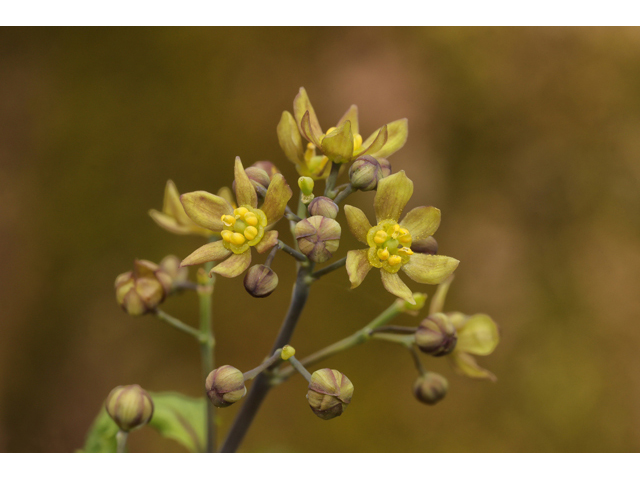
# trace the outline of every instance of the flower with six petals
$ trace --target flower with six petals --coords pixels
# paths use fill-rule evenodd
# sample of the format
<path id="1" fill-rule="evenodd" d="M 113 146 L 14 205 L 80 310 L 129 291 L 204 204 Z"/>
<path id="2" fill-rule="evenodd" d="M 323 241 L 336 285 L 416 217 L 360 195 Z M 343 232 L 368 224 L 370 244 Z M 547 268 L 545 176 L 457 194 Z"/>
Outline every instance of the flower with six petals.
<path id="1" fill-rule="evenodd" d="M 182 261 L 181 266 L 200 264 L 210 261 L 223 261 L 210 271 L 226 277 L 236 277 L 245 271 L 251 263 L 251 254 L 250 247 L 254 246 L 259 253 L 263 253 L 277 244 L 278 232 L 270 229 L 284 214 L 285 208 L 292 195 L 292 191 L 281 174 L 277 173 L 272 177 L 262 206 L 258 209 L 258 197 L 254 187 L 246 173 L 238 156 L 234 170 L 237 207 L 232 206 L 232 202 L 220 196 L 203 191 L 199 191 L 183 194 L 180 198 L 185 211 L 191 220 L 201 227 L 220 234 L 221 240 L 209 243 L 199 248 Z"/>
<path id="2" fill-rule="evenodd" d="M 433 207 L 418 207 L 413 209 L 398 223 L 401 213 L 413 192 L 413 182 L 406 176 L 404 170 L 380 180 L 374 201 L 377 225 L 372 226 L 362 211 L 355 207 L 346 205 L 344 209 L 350 229 L 357 239 L 369 245 L 367 249 L 348 252 L 346 266 L 352 288 L 358 287 L 373 266 L 380 269 L 383 285 L 391 293 L 413 304 L 415 303 L 411 291 L 397 274 L 401 269 L 414 281 L 427 284 L 437 284 L 443 281 L 457 268 L 459 261 L 447 256 L 416 253 L 411 250 L 412 241 L 425 239 L 434 234 L 440 223 L 440 211 Z"/>

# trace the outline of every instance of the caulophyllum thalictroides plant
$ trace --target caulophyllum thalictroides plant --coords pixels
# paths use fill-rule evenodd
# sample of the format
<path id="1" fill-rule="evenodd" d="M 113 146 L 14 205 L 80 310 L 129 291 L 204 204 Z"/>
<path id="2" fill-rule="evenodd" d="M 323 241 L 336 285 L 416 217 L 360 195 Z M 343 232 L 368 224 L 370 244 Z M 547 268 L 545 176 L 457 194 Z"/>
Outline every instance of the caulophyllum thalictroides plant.
<path id="1" fill-rule="evenodd" d="M 202 356 L 202 380 L 207 395 L 196 399 L 173 392 L 149 393 L 137 385 L 114 387 L 89 433 L 83 451 L 125 451 L 128 432 L 147 424 L 193 451 L 216 452 L 216 409 L 242 404 L 218 451 L 236 452 L 269 390 L 299 372 L 308 382 L 306 397 L 312 412 L 325 421 L 342 415 L 352 400 L 355 385 L 343 372 L 323 367 L 309 374 L 308 367 L 322 363 L 331 356 L 372 339 L 395 342 L 409 351 L 419 374 L 412 388 L 416 400 L 433 406 L 447 394 L 448 382 L 442 375 L 425 369 L 421 356 L 448 357 L 457 373 L 473 378 L 496 380 L 494 375 L 477 364 L 474 355 L 489 355 L 499 343 L 498 327 L 488 315 L 444 312 L 444 301 L 459 260 L 438 254 L 438 245 L 433 236 L 440 225 L 441 211 L 433 206 L 420 206 L 404 212 L 413 192 L 413 183 L 402 170 L 394 173 L 388 158 L 404 146 L 408 133 L 407 119 L 396 120 L 377 129 L 365 140 L 360 136 L 357 106 L 351 106 L 335 126 L 323 132 L 304 87 L 294 99 L 293 114 L 284 112 L 277 127 L 278 139 L 286 157 L 294 163 L 299 174 L 296 212 L 288 205 L 295 192 L 273 163 L 262 161 L 245 168 L 240 158 L 235 158 L 233 186 L 224 186 L 214 194 L 201 190 L 180 195 L 172 180 L 167 181 L 162 211 L 151 210 L 149 214 L 160 227 L 174 234 L 203 236 L 207 242 L 182 260 L 170 255 L 157 264 L 146 260 L 135 260 L 132 271 L 119 275 L 115 281 L 116 301 L 130 316 L 153 315 L 196 339 Z M 268 297 L 278 286 L 278 275 L 270 267 L 277 252 L 285 252 L 297 262 L 297 276 L 288 310 L 273 346 L 263 363 L 245 371 L 230 365 L 213 366 L 212 298 L 216 276 L 229 278 L 244 275 L 244 287 L 252 297 Z M 386 310 L 348 337 L 298 360 L 289 343 L 313 284 L 326 275 L 345 267 L 352 288 L 357 288 L 372 270 L 379 271 L 383 287 L 396 298 Z M 347 252 L 345 257 L 319 268 L 336 254 L 344 228 L 337 219 L 341 204 L 354 192 L 374 190 L 375 223 L 355 206 L 343 205 L 349 232 L 366 247 Z M 200 328 L 192 327 L 158 308 L 167 298 L 180 291 L 195 291 L 200 303 Z M 416 317 L 425 304 L 426 294 L 413 292 L 403 279 L 401 272 L 416 283 L 438 285 L 427 315 L 417 326 L 394 326 L 389 323 L 403 312 Z M 292 244 L 283 243 L 278 231 L 287 225 L 293 237 Z M 196 282 L 189 281 L 187 267 L 200 264 Z M 257 254 L 269 253 L 264 264 L 253 264 Z M 318 181 L 325 182 L 322 196 L 313 195 Z M 338 185 L 340 176 L 348 173 L 348 182 Z"/>

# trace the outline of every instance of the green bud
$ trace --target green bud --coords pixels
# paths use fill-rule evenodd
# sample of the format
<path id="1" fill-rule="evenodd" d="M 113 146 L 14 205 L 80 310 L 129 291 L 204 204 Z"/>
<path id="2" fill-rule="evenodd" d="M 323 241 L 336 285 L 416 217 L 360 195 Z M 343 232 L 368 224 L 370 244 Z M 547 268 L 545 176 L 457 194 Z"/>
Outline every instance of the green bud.
<path id="1" fill-rule="evenodd" d="M 264 265 L 253 265 L 247 272 L 244 279 L 244 286 L 247 292 L 253 296 L 259 298 L 267 297 L 275 290 L 278 284 L 278 276 L 272 269 Z"/>
<path id="2" fill-rule="evenodd" d="M 119 386 L 114 388 L 108 396 L 105 402 L 105 407 L 107 412 L 121 430 L 126 432 L 146 424 L 151 420 L 154 412 L 154 407 L 153 402 L 149 394 L 138 385 Z"/>
<path id="3" fill-rule="evenodd" d="M 299 187 L 301 191 L 304 196 L 309 196 L 313 195 L 314 184 L 314 180 L 312 178 L 303 176 L 304 177 L 299 177 L 298 182 Z"/>
<path id="4" fill-rule="evenodd" d="M 129 314 L 133 316 L 141 315 L 149 312 L 153 310 L 161 303 L 171 291 L 173 282 L 171 276 L 154 263 L 144 260 L 135 260 L 133 271 L 119 275 L 115 280 L 116 298 L 119 305 Z"/>
<path id="5" fill-rule="evenodd" d="M 339 209 L 338 205 L 336 204 L 330 199 L 327 197 L 321 196 L 315 198 L 309 203 L 308 208 L 309 214 L 313 216 L 319 215 L 325 217 L 332 219 L 336 219 Z"/>
<path id="6" fill-rule="evenodd" d="M 415 339 L 417 347 L 423 352 L 435 356 L 442 356 L 451 353 L 455 347 L 457 342 L 457 333 L 455 328 L 448 316 L 442 313 L 435 313 L 430 315 L 420 323 L 415 334 Z"/>
<path id="7" fill-rule="evenodd" d="M 414 396 L 420 401 L 429 405 L 434 405 L 444 398 L 448 390 L 448 381 L 442 375 L 432 372 L 427 372 L 426 374 L 418 378 L 414 384 L 413 389 Z"/>
<path id="8" fill-rule="evenodd" d="M 229 406 L 243 398 L 246 393 L 246 389 L 242 372 L 236 368 L 229 365 L 224 365 L 210 372 L 205 381 L 205 386 L 208 397 L 215 406 L 221 408 Z"/>
<path id="9" fill-rule="evenodd" d="M 336 221 L 330 218 L 317 215 L 303 220 L 297 223 L 294 232 L 301 252 L 314 262 L 321 263 L 329 260 L 334 252 L 338 249 L 341 232 L 340 224 Z"/>
<path id="10" fill-rule="evenodd" d="M 432 255 L 436 255 L 438 251 L 438 244 L 433 236 L 430 236 L 425 239 L 418 240 L 414 240 L 411 245 L 411 250 L 415 253 L 420 253 Z"/>
<path id="11" fill-rule="evenodd" d="M 309 385 L 307 396 L 308 401 L 313 412 L 322 419 L 327 420 L 334 418 L 341 415 L 349 404 L 353 395 L 354 387 L 351 381 L 343 374 L 336 370 L 325 368 L 314 372 L 311 376 L 311 381 Z"/>
<path id="12" fill-rule="evenodd" d="M 351 184 L 353 188 L 365 191 L 376 190 L 379 180 L 386 177 L 391 173 L 391 168 L 389 163 L 385 158 L 377 159 L 369 155 L 365 155 L 355 160 L 349 171 L 349 176 Z"/>

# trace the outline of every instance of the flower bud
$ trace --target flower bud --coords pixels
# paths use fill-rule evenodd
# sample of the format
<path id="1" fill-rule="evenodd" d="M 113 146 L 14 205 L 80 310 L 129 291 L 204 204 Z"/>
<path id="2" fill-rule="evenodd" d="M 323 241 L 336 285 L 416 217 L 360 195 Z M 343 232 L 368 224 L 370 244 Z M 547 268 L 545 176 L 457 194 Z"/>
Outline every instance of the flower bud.
<path id="1" fill-rule="evenodd" d="M 325 420 L 331 419 L 341 415 L 349 404 L 353 394 L 354 387 L 351 381 L 344 375 L 340 372 L 336 370 L 326 368 L 314 372 L 311 376 L 311 381 L 309 385 L 307 396 L 308 401 L 313 412 L 319 417 Z"/>
<path id="2" fill-rule="evenodd" d="M 220 408 L 227 407 L 240 400 L 246 393 L 246 389 L 242 372 L 236 368 L 229 365 L 225 365 L 218 368 L 209 373 L 205 382 L 205 386 L 208 397 L 215 406 Z"/>
<path id="3" fill-rule="evenodd" d="M 385 159 L 377 159 L 369 155 L 364 155 L 355 160 L 350 168 L 349 173 L 350 181 L 353 188 L 365 191 L 376 190 L 378 181 L 387 176 L 391 173 L 391 168 L 389 162 Z"/>
<path id="4" fill-rule="evenodd" d="M 395 301 L 401 312 L 414 316 L 417 316 L 419 310 L 423 308 L 426 302 L 427 294 L 417 292 L 413 294 L 413 299 L 416 304 L 412 304 L 405 300 L 400 298 Z"/>
<path id="5" fill-rule="evenodd" d="M 432 372 L 427 372 L 426 374 L 418 378 L 414 384 L 413 389 L 414 396 L 420 401 L 426 404 L 434 405 L 440 401 L 446 394 L 448 390 L 448 381 L 442 375 Z"/>
<path id="6" fill-rule="evenodd" d="M 436 255 L 438 251 L 438 244 L 433 236 L 430 236 L 425 239 L 418 240 L 414 240 L 411 245 L 411 250 L 415 253 L 422 253 L 432 255 Z"/>
<path id="7" fill-rule="evenodd" d="M 268 175 L 270 179 L 277 173 L 280 173 L 279 169 L 270 161 L 262 160 L 264 161 L 258 161 L 252 164 L 249 168 L 258 168 L 264 170 Z"/>
<path id="8" fill-rule="evenodd" d="M 312 178 L 303 176 L 298 178 L 298 185 L 303 195 L 308 196 L 312 195 L 313 193 L 314 185 L 314 181 Z"/>
<path id="9" fill-rule="evenodd" d="M 132 271 L 119 275 L 115 280 L 116 297 L 118 304 L 129 314 L 135 316 L 141 315 L 153 310 L 162 302 L 170 292 L 172 287 L 172 277 L 154 263 L 144 260 L 136 260 Z"/>
<path id="10" fill-rule="evenodd" d="M 330 199 L 327 197 L 321 196 L 315 198 L 309 203 L 308 208 L 309 214 L 313 216 L 319 215 L 325 217 L 332 219 L 335 219 L 338 213 L 339 209 L 338 205 L 336 204 Z"/>
<path id="11" fill-rule="evenodd" d="M 455 348 L 457 341 L 457 333 L 455 328 L 449 317 L 442 313 L 435 313 L 430 315 L 419 324 L 415 336 L 416 345 L 423 352 L 435 356 L 440 356 L 448 354 Z"/>
<path id="12" fill-rule="evenodd" d="M 338 248 L 341 234 L 341 228 L 338 222 L 330 218 L 317 215 L 303 220 L 297 223 L 294 231 L 301 252 L 314 262 L 319 263 L 327 261 Z"/>
<path id="13" fill-rule="evenodd" d="M 173 255 L 169 255 L 162 259 L 159 265 L 160 270 L 168 275 L 171 280 L 173 284 L 180 282 L 185 282 L 188 277 L 188 267 L 180 267 L 181 260 L 177 256 Z"/>
<path id="14" fill-rule="evenodd" d="M 278 276 L 272 269 L 264 265 L 253 265 L 247 272 L 244 279 L 244 287 L 248 293 L 257 298 L 261 298 L 269 296 L 276 288 L 278 284 Z"/>
<path id="15" fill-rule="evenodd" d="M 148 393 L 138 385 L 119 386 L 114 388 L 108 396 L 105 402 L 105 407 L 108 414 L 113 419 L 120 429 L 126 432 L 146 424 L 150 421 L 153 415 L 154 409 L 153 401 Z"/>

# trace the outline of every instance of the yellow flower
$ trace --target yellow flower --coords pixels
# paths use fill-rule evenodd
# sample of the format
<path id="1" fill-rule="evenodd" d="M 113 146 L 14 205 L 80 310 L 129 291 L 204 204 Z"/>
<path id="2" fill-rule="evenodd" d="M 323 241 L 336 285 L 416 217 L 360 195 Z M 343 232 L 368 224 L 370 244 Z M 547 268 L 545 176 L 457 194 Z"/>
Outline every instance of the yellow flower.
<path id="1" fill-rule="evenodd" d="M 357 106 L 352 105 L 335 126 L 328 129 L 326 133 L 321 129 L 314 109 L 304 88 L 300 88 L 299 93 L 294 100 L 293 115 L 285 110 L 277 127 L 277 132 L 280 145 L 288 159 L 295 164 L 299 174 L 317 179 L 326 178 L 330 171 L 330 163 L 347 163 L 365 154 L 371 155 L 377 158 L 387 158 L 405 145 L 408 134 L 408 124 L 407 119 L 396 120 L 376 130 L 365 142 L 359 132 L 358 111 Z M 309 143 L 304 143 L 303 138 Z M 316 149 L 320 152 L 318 156 Z"/>
<path id="2" fill-rule="evenodd" d="M 293 194 L 282 175 L 277 173 L 272 177 L 262 206 L 258 209 L 258 199 L 256 191 L 245 171 L 239 157 L 236 157 L 234 170 L 237 207 L 229 199 L 203 191 L 198 191 L 185 194 L 180 197 L 184 210 L 191 220 L 201 227 L 220 234 L 223 239 L 202 246 L 182 261 L 181 266 L 200 264 L 210 261 L 226 260 L 214 267 L 211 272 L 227 277 L 236 277 L 248 268 L 251 262 L 251 254 L 250 247 L 254 246 L 259 253 L 263 253 L 277 244 L 278 231 L 269 230 L 283 215 L 287 203 Z"/>
<path id="3" fill-rule="evenodd" d="M 397 273 L 402 270 L 417 283 L 438 284 L 447 278 L 457 267 L 460 261 L 447 256 L 416 253 L 411 250 L 412 241 L 425 239 L 434 234 L 440 223 L 440 211 L 433 207 L 417 207 L 409 212 L 402 221 L 398 222 L 403 209 L 413 193 L 413 182 L 407 178 L 404 170 L 380 180 L 374 201 L 377 222 L 377 226 L 371 226 L 364 213 L 358 208 L 346 204 L 345 212 L 350 229 L 357 239 L 369 245 L 369 249 L 348 251 L 346 266 L 352 288 L 358 287 L 373 266 L 380 269 L 383 285 L 388 291 L 412 304 L 416 304 L 412 292 L 400 278 Z"/>

